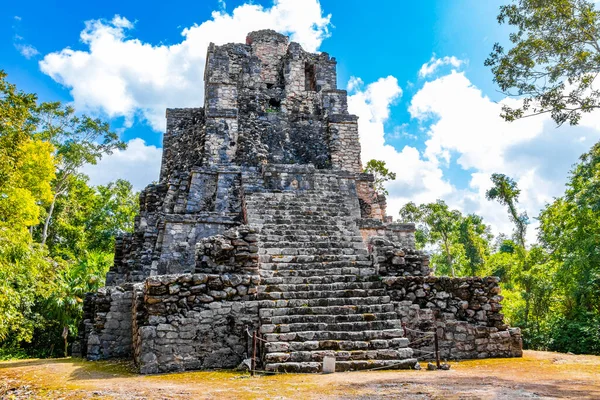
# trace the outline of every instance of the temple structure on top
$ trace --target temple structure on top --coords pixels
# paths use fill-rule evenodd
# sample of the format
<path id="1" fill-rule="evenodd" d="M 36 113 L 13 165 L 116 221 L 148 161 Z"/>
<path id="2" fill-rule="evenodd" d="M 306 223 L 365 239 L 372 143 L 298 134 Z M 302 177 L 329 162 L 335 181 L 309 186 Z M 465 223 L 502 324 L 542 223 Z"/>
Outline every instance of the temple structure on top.
<path id="1" fill-rule="evenodd" d="M 336 88 L 336 60 L 325 53 L 310 54 L 285 36 L 268 29 L 248 34 L 245 44 L 209 45 L 206 64 L 204 107 L 166 110 L 167 125 L 159 183 L 147 187 L 140 195 L 140 213 L 136 220 L 134 233 L 117 238 L 114 265 L 106 276 L 106 287 L 86 297 L 79 341 L 73 351 L 89 359 L 133 357 L 142 373 L 234 367 L 250 356 L 249 336 L 254 330 L 261 335 L 260 368 L 277 371 L 320 372 L 324 356 L 335 356 L 337 370 L 369 369 L 374 367 L 413 368 L 419 357 L 432 351 L 433 340 L 420 338 L 418 332 L 437 332 L 443 358 L 511 357 L 522 355 L 520 331 L 504 325 L 497 278 L 452 278 L 431 276 L 427 256 L 415 249 L 414 225 L 393 223 L 386 215 L 385 198 L 374 190 L 373 175 L 362 173 L 357 117 L 347 112 L 347 92 Z"/>

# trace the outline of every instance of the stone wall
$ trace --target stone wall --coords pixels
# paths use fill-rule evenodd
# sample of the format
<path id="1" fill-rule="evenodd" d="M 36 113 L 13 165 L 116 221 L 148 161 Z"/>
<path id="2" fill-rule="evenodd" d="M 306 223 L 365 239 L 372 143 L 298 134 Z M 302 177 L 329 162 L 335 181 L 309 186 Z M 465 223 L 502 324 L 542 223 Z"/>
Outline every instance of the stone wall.
<path id="1" fill-rule="evenodd" d="M 374 236 L 369 238 L 369 244 L 368 248 L 373 256 L 374 265 L 379 276 L 426 276 L 430 275 L 431 271 L 429 267 L 429 257 L 424 253 L 410 248 L 404 247 L 400 244 L 379 236 Z"/>
<path id="2" fill-rule="evenodd" d="M 361 173 L 356 175 L 356 189 L 360 204 L 361 217 L 364 219 L 371 219 L 381 221 L 383 221 L 385 216 L 380 203 L 379 196 L 374 189 L 374 178 L 372 174 L 365 173 Z"/>
<path id="3" fill-rule="evenodd" d="M 94 360 L 123 357 L 132 357 L 132 322 L 133 284 L 124 284 L 126 285 L 101 288 L 94 296 L 87 300 L 87 307 L 93 307 L 93 319 L 87 321 L 88 331 L 85 340 L 85 353 L 90 360 Z"/>
<path id="4" fill-rule="evenodd" d="M 256 274 L 258 270 L 258 243 L 257 228 L 246 226 L 241 226 L 227 230 L 221 235 L 210 236 L 199 241 L 196 247 L 196 266 L 195 271 L 199 273 L 209 273 L 218 274 L 223 273 L 252 274 Z"/>
<path id="5" fill-rule="evenodd" d="M 416 244 L 415 235 L 416 229 L 415 225 L 411 223 L 405 224 L 390 222 L 385 222 L 379 219 L 363 218 L 357 222 L 364 242 L 368 245 L 371 237 L 382 237 L 393 242 L 403 248 L 416 249 Z"/>
<path id="6" fill-rule="evenodd" d="M 173 172 L 177 169 L 182 170 L 188 170 L 194 166 L 200 165 L 203 158 L 205 139 L 205 132 L 204 128 L 205 120 L 204 108 L 179 108 L 175 109 L 166 109 L 167 128 L 163 140 L 163 153 L 160 177 L 161 181 L 168 179 Z"/>
<path id="7" fill-rule="evenodd" d="M 420 332 L 434 332 L 438 335 L 441 357 L 451 359 L 460 359 L 498 357 L 522 357 L 522 340 L 519 328 L 510 328 L 504 323 L 503 319 L 499 281 L 497 277 L 481 278 L 477 277 L 463 278 L 436 277 L 432 276 L 416 277 L 386 277 L 382 279 L 393 302 L 397 302 L 397 311 L 408 328 L 407 335 L 414 343 L 412 347 L 421 351 L 421 354 L 433 351 L 433 339 L 422 340 L 424 336 Z"/>
<path id="8" fill-rule="evenodd" d="M 331 162 L 333 167 L 352 172 L 359 173 L 362 171 L 361 154 L 357 123 L 358 117 L 353 115 L 343 114 L 333 114 L 328 117 L 328 133 L 329 145 L 331 153 Z M 329 107 L 338 108 L 331 102 L 333 98 L 328 95 Z"/>
<path id="9" fill-rule="evenodd" d="M 257 286 L 260 280 L 258 276 L 242 275 L 231 275 L 185 274 L 158 276 L 148 278 L 136 304 L 135 357 L 141 373 L 155 373 L 195 369 L 232 368 L 248 357 L 248 330 L 252 331 L 258 327 L 258 303 L 254 301 Z"/>

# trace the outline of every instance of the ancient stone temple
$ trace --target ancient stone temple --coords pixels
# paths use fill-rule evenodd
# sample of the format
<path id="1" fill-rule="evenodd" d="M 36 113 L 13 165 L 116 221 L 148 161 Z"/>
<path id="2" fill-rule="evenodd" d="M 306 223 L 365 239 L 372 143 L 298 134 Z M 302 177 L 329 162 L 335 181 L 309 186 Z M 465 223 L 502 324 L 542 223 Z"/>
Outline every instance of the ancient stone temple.
<path id="1" fill-rule="evenodd" d="M 311 54 L 275 31 L 266 30 L 249 33 L 245 44 L 209 45 L 205 73 L 205 100 L 202 108 L 167 109 L 160 182 L 149 186 L 140 194 L 140 213 L 135 222 L 135 233 L 117 238 L 114 265 L 106 277 L 106 287 L 86 297 L 80 339 L 73 351 L 93 360 L 117 357 L 133 357 L 141 373 L 235 367 L 251 356 L 251 334 L 260 333 L 259 368 L 273 371 L 320 372 L 324 356 L 335 356 L 337 370 L 414 367 L 418 357 L 432 358 L 434 333 L 439 338 L 441 357 L 451 359 L 521 356 L 521 332 L 504 325 L 497 278 L 452 278 L 431 276 L 427 256 L 415 249 L 414 225 L 393 223 L 386 215 L 385 198 L 374 191 L 373 175 L 362 173 L 357 118 L 347 112 L 347 92 L 336 88 L 336 60 L 325 53 Z"/>

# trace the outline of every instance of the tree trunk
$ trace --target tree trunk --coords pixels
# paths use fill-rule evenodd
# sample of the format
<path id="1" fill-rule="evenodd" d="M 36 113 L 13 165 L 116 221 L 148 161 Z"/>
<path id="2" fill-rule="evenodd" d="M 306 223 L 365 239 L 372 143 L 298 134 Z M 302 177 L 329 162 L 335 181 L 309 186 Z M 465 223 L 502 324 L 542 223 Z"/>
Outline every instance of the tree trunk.
<path id="1" fill-rule="evenodd" d="M 455 271 L 454 271 L 452 259 L 449 248 L 448 240 L 445 236 L 444 238 L 444 246 L 446 250 L 446 256 L 447 260 L 450 270 L 452 277 L 455 277 Z"/>
<path id="2" fill-rule="evenodd" d="M 68 355 L 68 336 L 69 330 L 68 326 L 64 326 L 62 336 L 64 340 L 64 357 L 67 357 Z"/>
<path id="3" fill-rule="evenodd" d="M 42 235 L 42 244 L 43 246 L 46 242 L 48 234 L 48 229 L 52 216 L 56 201 L 57 195 L 56 193 L 53 197 L 48 214 L 45 220 Z"/>

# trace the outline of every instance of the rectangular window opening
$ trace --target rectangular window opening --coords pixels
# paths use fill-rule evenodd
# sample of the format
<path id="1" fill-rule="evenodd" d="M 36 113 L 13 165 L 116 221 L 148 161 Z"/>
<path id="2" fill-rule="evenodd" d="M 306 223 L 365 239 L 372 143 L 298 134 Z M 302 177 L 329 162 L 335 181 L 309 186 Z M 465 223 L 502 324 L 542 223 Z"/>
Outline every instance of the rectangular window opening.
<path id="1" fill-rule="evenodd" d="M 316 67 L 314 64 L 306 62 L 305 67 L 305 90 L 308 91 L 316 91 L 317 87 L 316 80 Z"/>

